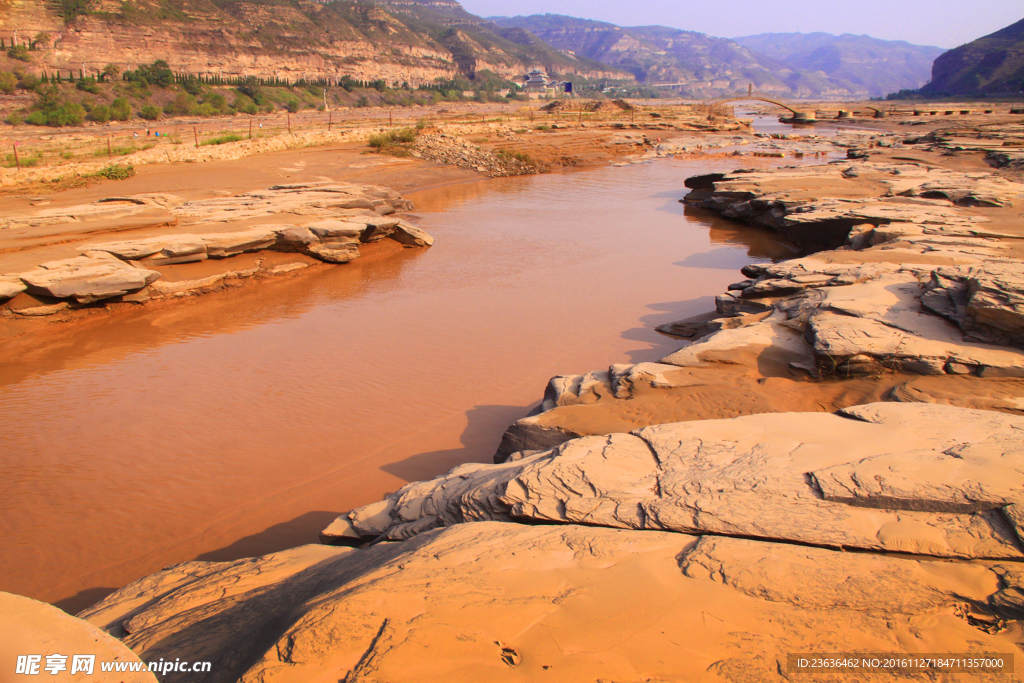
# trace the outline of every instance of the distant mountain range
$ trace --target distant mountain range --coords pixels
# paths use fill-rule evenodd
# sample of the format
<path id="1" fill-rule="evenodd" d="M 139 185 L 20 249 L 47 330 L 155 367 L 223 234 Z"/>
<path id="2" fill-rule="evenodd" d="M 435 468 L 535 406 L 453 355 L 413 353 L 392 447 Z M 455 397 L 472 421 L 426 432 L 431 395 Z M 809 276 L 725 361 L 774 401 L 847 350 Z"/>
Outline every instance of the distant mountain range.
<path id="1" fill-rule="evenodd" d="M 951 95 L 1017 95 L 1024 91 L 1024 19 L 1013 25 L 947 52 L 935 60 L 931 82 L 919 91 L 921 95 L 941 97 Z"/>
<path id="2" fill-rule="evenodd" d="M 746 91 L 750 84 L 761 93 L 794 98 L 843 98 L 877 96 L 902 88 L 917 88 L 927 81 L 932 60 L 942 52 L 940 48 L 915 46 L 905 42 L 885 41 L 863 36 L 816 34 L 767 34 L 732 40 L 661 26 L 620 27 L 609 23 L 550 14 L 540 15 L 490 18 L 497 26 L 523 28 L 559 49 L 631 71 L 637 79 L 648 84 L 672 84 L 684 96 L 701 98 L 722 96 Z"/>
<path id="3" fill-rule="evenodd" d="M 827 76 L 831 80 L 851 91 L 864 92 L 871 96 L 881 96 L 904 89 L 919 88 L 931 79 L 932 62 L 944 52 L 943 48 L 915 45 L 902 41 L 886 41 L 863 35 L 844 34 L 839 36 L 823 33 L 768 33 L 759 35 L 736 38 L 736 42 L 754 51 L 798 69 Z"/>

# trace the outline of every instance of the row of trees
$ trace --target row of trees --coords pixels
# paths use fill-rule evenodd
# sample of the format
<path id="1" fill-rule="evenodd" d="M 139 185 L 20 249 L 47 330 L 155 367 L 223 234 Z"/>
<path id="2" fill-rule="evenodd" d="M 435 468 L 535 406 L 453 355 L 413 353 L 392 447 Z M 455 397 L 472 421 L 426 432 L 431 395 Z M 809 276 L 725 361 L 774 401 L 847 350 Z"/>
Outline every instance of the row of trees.
<path id="1" fill-rule="evenodd" d="M 50 37 L 48 33 L 44 32 L 39 32 L 30 40 L 19 43 L 12 37 L 9 44 L 4 38 L 0 37 L 0 50 L 14 49 L 18 47 L 23 47 L 28 50 L 33 51 L 38 50 L 41 45 L 44 46 L 49 43 Z"/>

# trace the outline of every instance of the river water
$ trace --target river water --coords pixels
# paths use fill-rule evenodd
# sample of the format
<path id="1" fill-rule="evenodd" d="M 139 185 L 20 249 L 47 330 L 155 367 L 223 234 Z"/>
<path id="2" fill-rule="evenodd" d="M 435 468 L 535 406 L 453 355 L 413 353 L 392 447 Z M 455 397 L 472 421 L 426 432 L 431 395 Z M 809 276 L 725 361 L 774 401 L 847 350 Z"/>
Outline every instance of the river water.
<path id="1" fill-rule="evenodd" d="M 176 562 L 198 559 L 226 560 L 316 542 L 317 532 L 341 512 L 375 500 L 412 480 L 433 477 L 464 461 L 489 461 L 506 426 L 536 405 L 550 376 L 660 358 L 679 344 L 654 332 L 657 325 L 713 309 L 713 300 L 747 263 L 790 255 L 766 233 L 690 214 L 679 202 L 688 175 L 716 170 L 708 163 L 665 160 L 644 165 L 478 182 L 415 194 L 421 224 L 438 239 L 431 250 L 397 250 L 342 266 L 191 300 L 173 308 L 139 310 L 54 334 L 32 354 L 0 359 L 0 589 L 41 599 L 75 612 L 123 584 Z"/>

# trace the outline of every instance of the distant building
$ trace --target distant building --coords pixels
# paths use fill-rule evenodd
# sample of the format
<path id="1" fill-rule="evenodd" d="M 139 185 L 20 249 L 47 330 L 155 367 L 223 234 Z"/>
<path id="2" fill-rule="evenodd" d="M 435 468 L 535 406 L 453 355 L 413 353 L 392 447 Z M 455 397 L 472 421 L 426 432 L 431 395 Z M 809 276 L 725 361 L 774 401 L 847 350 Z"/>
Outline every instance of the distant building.
<path id="1" fill-rule="evenodd" d="M 550 87 L 548 75 L 544 69 L 534 69 L 527 75 L 524 89 L 530 91 L 546 90 Z"/>

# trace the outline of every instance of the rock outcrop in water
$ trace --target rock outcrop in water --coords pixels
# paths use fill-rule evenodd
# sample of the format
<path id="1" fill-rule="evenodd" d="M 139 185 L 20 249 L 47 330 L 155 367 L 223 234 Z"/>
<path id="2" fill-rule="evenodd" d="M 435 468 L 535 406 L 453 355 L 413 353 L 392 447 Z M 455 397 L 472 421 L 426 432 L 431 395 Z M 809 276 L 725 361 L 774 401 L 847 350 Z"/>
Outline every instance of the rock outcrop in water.
<path id="1" fill-rule="evenodd" d="M 246 221 L 257 225 L 236 232 L 174 233 L 117 242 L 89 243 L 80 248 L 81 256 L 41 264 L 37 269 L 0 277 L 0 303 L 24 292 L 56 302 L 41 312 L 37 307 L 15 309 L 20 314 L 55 312 L 68 303 L 83 305 L 103 301 L 144 301 L 148 299 L 187 295 L 228 281 L 304 268 L 307 263 L 263 266 L 264 260 L 235 267 L 232 257 L 266 251 L 299 253 L 327 263 L 346 263 L 360 257 L 359 247 L 389 238 L 409 247 L 432 246 L 433 237 L 394 214 L 412 209 L 412 204 L 387 188 L 328 183 L 275 186 L 269 190 L 187 203 L 171 195 L 140 195 L 113 197 L 85 206 L 40 211 L 35 215 L 0 218 L 0 229 L 27 228 L 78 221 L 85 217 L 129 218 L 133 215 L 156 208 L 167 211 L 174 218 L 201 218 L 201 223 L 189 225 L 190 229 L 222 222 Z M 210 260 L 221 260 L 226 265 L 217 272 L 193 279 L 164 280 L 161 268 Z M 296 223 L 296 216 L 306 218 Z"/>

